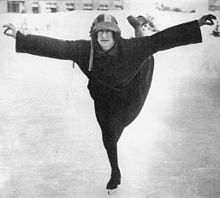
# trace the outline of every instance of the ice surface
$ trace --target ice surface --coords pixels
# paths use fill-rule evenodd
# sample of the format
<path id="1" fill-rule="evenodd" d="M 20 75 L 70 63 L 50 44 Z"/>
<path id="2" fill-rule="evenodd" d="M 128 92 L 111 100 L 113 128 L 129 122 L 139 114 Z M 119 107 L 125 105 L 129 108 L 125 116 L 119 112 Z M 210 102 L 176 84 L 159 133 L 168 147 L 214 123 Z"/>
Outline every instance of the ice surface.
<path id="1" fill-rule="evenodd" d="M 45 58 L 24 54 L 16 54 L 14 48 L 15 41 L 0 33 L 0 47 L 1 51 L 0 66 L 0 198 L 88 198 L 108 197 L 105 186 L 109 178 L 109 166 L 104 148 L 101 141 L 101 132 L 96 120 L 92 101 L 89 96 L 86 86 L 88 81 L 76 65 L 73 70 L 71 62 Z M 122 171 L 122 184 L 119 191 L 110 197 L 133 198 L 220 198 L 220 162 L 219 131 L 220 107 L 219 92 L 220 58 L 219 54 L 220 40 L 209 35 L 214 27 L 202 27 L 203 43 L 174 49 L 155 54 L 155 70 L 152 88 L 143 110 L 137 120 L 125 130 L 119 144 L 119 160 Z M 75 12 L 36 15 L 28 14 L 0 14 L 0 25 L 10 22 L 14 24 L 24 32 L 44 35 L 64 39 L 89 39 L 89 31 L 92 21 L 100 12 L 73 11 Z M 123 36 L 128 38 L 135 34 L 125 19 L 129 14 L 138 15 L 144 15 L 149 14 L 155 17 L 155 23 L 161 30 L 167 27 L 198 18 L 208 13 L 206 1 L 170 1 L 160 1 L 170 6 L 186 9 L 195 9 L 197 13 L 186 13 L 162 12 L 154 9 L 154 1 L 149 1 L 144 5 L 142 0 L 135 3 L 131 1 L 127 11 L 110 11 L 117 18 L 122 31 Z M 212 12 L 219 18 L 219 12 Z"/>

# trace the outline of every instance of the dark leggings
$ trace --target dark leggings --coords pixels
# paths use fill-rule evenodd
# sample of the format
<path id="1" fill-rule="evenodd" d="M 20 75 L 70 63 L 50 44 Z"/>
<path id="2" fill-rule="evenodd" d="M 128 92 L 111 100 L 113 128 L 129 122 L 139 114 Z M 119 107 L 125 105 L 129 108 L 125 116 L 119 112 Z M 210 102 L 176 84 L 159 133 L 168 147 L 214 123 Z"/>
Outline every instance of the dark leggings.
<path id="1" fill-rule="evenodd" d="M 105 96 L 97 99 L 94 99 L 95 103 L 95 107 L 96 117 L 101 128 L 102 133 L 103 143 L 107 152 L 110 164 L 113 171 L 119 168 L 118 167 L 117 143 L 125 127 L 129 125 L 139 114 L 143 106 L 150 88 L 154 66 L 154 61 L 153 57 L 151 57 L 145 61 L 142 68 L 135 77 L 126 87 L 122 88 L 120 92 L 115 92 L 110 90 Z"/>
<path id="2" fill-rule="evenodd" d="M 118 169 L 118 164 L 117 147 L 117 143 L 124 129 L 124 127 L 122 123 L 119 123 L 121 122 L 117 120 L 117 117 L 113 116 L 112 112 L 109 111 L 112 109 L 108 109 L 108 105 L 106 103 L 103 107 L 103 104 L 97 103 L 95 101 L 95 110 L 97 119 L 99 124 L 101 128 L 102 134 L 103 143 L 106 150 L 112 170 L 114 170 Z"/>

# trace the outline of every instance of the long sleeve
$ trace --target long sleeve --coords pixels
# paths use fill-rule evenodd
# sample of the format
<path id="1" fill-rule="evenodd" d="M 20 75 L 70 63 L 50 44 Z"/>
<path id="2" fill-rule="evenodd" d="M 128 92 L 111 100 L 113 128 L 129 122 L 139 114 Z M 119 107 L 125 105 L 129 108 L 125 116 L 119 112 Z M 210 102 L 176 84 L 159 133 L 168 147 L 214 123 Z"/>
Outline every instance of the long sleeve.
<path id="1" fill-rule="evenodd" d="M 198 43 L 202 42 L 202 37 L 200 28 L 197 20 L 194 21 L 182 24 L 168 28 L 149 37 L 140 38 L 141 42 L 139 41 L 140 44 L 143 51 L 143 48 L 149 52 L 151 54 L 153 54 L 159 51 L 170 49 L 176 47 L 185 45 Z"/>
<path id="2" fill-rule="evenodd" d="M 16 52 L 28 53 L 30 54 L 48 57 L 55 58 L 59 59 L 72 60 L 78 63 L 79 62 L 89 53 L 87 52 L 90 47 L 90 42 L 85 40 L 68 41 L 51 38 L 43 36 L 33 35 L 25 35 L 19 32 L 17 32 L 16 39 Z"/>

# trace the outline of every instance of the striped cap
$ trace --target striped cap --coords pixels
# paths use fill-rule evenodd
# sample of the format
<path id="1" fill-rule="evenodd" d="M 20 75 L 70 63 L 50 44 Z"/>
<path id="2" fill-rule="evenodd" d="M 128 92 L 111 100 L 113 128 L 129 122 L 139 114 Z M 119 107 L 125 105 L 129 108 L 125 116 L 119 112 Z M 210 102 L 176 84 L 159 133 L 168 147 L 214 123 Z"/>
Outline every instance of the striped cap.
<path id="1" fill-rule="evenodd" d="M 91 35 L 93 35 L 99 31 L 102 30 L 110 30 L 112 31 L 120 34 L 121 32 L 116 19 L 115 17 L 109 14 L 100 14 L 100 15 L 96 17 L 92 24 L 91 31 Z"/>

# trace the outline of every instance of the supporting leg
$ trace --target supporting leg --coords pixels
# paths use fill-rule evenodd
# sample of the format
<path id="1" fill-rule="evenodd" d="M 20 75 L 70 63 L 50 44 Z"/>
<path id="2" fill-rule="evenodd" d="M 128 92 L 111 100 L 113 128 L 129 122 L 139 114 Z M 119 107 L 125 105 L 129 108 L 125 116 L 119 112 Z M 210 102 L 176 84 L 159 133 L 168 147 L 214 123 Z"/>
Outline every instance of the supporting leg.
<path id="1" fill-rule="evenodd" d="M 111 168 L 111 177 L 108 183 L 107 184 L 106 189 L 110 190 L 115 189 L 116 189 L 121 182 L 121 175 L 118 163 L 118 156 L 117 147 L 117 143 L 123 130 L 120 130 L 102 129 L 103 138 L 103 142 L 107 153 Z"/>
<path id="2" fill-rule="evenodd" d="M 116 104 L 112 98 L 109 102 L 105 103 L 102 102 L 104 101 L 95 101 L 95 110 L 97 119 L 99 124 L 101 128 L 103 141 L 104 146 L 107 152 L 108 157 L 111 168 L 111 177 L 107 184 L 106 188 L 109 190 L 116 189 L 121 182 L 121 175 L 118 163 L 118 159 L 117 144 L 120 137 L 124 129 L 124 124 L 120 118 L 121 116 L 119 109 L 119 108 L 114 107 L 119 105 L 117 104 Z M 115 104 L 112 106 L 110 105 Z"/>

